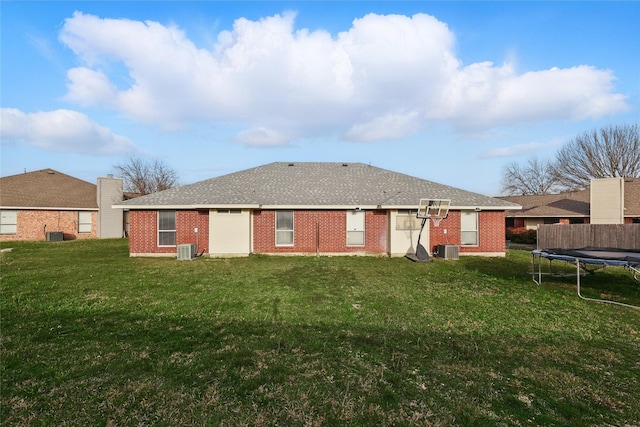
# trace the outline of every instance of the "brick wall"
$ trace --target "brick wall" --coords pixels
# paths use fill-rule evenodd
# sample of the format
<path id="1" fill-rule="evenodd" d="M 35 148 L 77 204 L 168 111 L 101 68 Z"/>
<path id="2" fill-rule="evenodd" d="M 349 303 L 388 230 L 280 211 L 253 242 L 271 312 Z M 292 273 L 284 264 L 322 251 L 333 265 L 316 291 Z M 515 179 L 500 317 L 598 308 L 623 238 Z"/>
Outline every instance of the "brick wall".
<path id="1" fill-rule="evenodd" d="M 501 211 L 482 211 L 478 213 L 479 235 L 479 246 L 460 246 L 460 253 L 486 253 L 505 252 L 506 248 L 505 212 Z M 460 245 L 461 237 L 461 215 L 460 211 L 450 211 L 448 217 L 440 222 L 439 227 L 435 227 L 432 222 L 430 225 L 430 243 L 432 251 L 435 251 L 435 247 L 440 244 Z M 447 230 L 447 235 L 444 234 L 444 230 Z"/>
<path id="2" fill-rule="evenodd" d="M 254 253 L 315 253 L 317 244 L 320 253 L 387 253 L 387 211 L 365 211 L 365 246 L 346 246 L 346 210 L 295 210 L 294 215 L 294 246 L 275 246 L 275 211 L 271 210 L 254 211 L 253 220 L 253 230 L 254 234 L 253 249 Z"/>
<path id="3" fill-rule="evenodd" d="M 505 215 L 505 211 L 481 211 L 478 218 L 479 226 L 479 247 L 461 247 L 461 253 L 487 252 L 489 253 L 502 252 L 506 252 L 506 240 Z"/>
<path id="4" fill-rule="evenodd" d="M 0 241 L 25 240 L 45 240 L 45 224 L 47 232 L 63 231 L 65 240 L 72 240 L 82 238 L 95 238 L 97 235 L 97 211 L 92 212 L 92 229 L 91 233 L 78 233 L 78 211 L 71 210 L 67 211 L 49 210 L 17 210 L 17 233 L 10 235 L 0 235 Z"/>
<path id="5" fill-rule="evenodd" d="M 298 210 L 294 212 L 294 246 L 275 246 L 275 210 L 263 210 L 253 212 L 253 253 L 316 253 L 316 244 L 320 253 L 387 253 L 388 216 L 386 211 L 365 211 L 365 246 L 346 246 L 346 212 L 342 210 Z M 176 247 L 158 247 L 157 242 L 157 211 L 130 211 L 130 254 L 176 254 Z M 461 246 L 460 253 L 498 253 L 505 252 L 505 213 L 501 211 L 480 211 L 479 216 L 479 246 Z M 195 227 L 199 227 L 198 240 L 198 251 L 208 253 L 209 231 L 209 211 L 194 211 L 176 211 L 176 236 L 177 244 L 196 243 Z M 460 245 L 460 211 L 450 211 L 448 218 L 442 221 L 437 228 L 430 222 L 430 242 L 432 249 L 439 244 Z"/>
<path id="6" fill-rule="evenodd" d="M 130 211 L 129 215 L 130 227 L 129 238 L 130 236 L 130 254 L 149 254 L 153 253 L 162 254 L 176 254 L 178 249 L 174 246 L 158 246 L 157 222 L 158 216 L 157 211 Z M 209 232 L 209 214 L 208 210 L 191 210 L 189 211 L 176 211 L 176 244 L 183 244 L 198 243 L 198 252 L 208 252 Z M 193 229 L 198 228 L 197 236 Z"/>

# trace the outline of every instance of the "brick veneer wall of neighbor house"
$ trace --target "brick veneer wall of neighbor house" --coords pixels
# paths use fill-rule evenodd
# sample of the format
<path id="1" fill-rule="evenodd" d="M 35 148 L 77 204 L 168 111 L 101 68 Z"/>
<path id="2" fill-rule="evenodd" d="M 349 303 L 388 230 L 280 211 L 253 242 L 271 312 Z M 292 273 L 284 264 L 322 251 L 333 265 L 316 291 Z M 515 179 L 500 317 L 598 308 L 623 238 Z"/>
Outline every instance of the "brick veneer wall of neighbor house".
<path id="1" fill-rule="evenodd" d="M 430 244 L 433 252 L 439 244 L 459 245 L 460 247 L 460 253 L 504 253 L 506 249 L 505 230 L 505 211 L 481 211 L 478 216 L 479 232 L 479 246 L 461 246 L 461 215 L 460 211 L 450 211 L 448 217 L 440 222 L 439 228 L 430 223 Z M 447 234 L 443 234 L 446 228 Z"/>
<path id="2" fill-rule="evenodd" d="M 168 254 L 175 255 L 178 249 L 174 246 L 159 247 L 157 242 L 158 236 L 157 225 L 158 215 L 158 211 L 139 211 L 135 210 L 129 212 L 130 230 L 130 254 Z M 209 214 L 207 210 L 194 210 L 182 211 L 178 210 L 176 213 L 176 245 L 185 244 L 198 243 L 198 252 L 208 252 L 209 232 Z M 193 228 L 198 228 L 197 237 Z"/>
<path id="3" fill-rule="evenodd" d="M 78 211 L 74 210 L 17 210 L 17 234 L 0 235 L 0 241 L 31 240 L 45 240 L 46 236 L 45 232 L 63 231 L 64 235 L 64 240 L 70 240 L 86 238 L 95 238 L 97 235 L 97 212 L 92 210 L 92 228 L 91 232 L 83 233 L 78 233 Z"/>
<path id="4" fill-rule="evenodd" d="M 294 210 L 294 246 L 275 246 L 275 211 L 271 210 L 254 211 L 253 218 L 253 252 L 258 253 L 315 253 L 317 243 L 319 253 L 378 253 L 383 254 L 387 252 L 387 211 L 365 211 L 365 246 L 346 246 L 346 210 Z"/>

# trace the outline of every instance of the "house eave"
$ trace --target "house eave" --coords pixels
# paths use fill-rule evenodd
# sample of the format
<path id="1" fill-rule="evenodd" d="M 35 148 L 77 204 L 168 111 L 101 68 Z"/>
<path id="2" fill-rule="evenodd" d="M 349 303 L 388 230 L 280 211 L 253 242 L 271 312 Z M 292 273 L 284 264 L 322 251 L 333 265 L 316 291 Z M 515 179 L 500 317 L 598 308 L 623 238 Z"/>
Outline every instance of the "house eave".
<path id="1" fill-rule="evenodd" d="M 465 205 L 461 206 L 451 206 L 449 210 L 464 210 L 493 211 L 519 210 L 521 210 L 523 206 L 493 206 L 471 205 Z"/>
<path id="2" fill-rule="evenodd" d="M 300 210 L 372 210 L 384 208 L 378 205 L 360 204 L 346 204 L 324 205 L 295 205 L 291 204 L 279 205 L 266 205 L 260 205 L 259 209 L 277 209 Z"/>
<path id="3" fill-rule="evenodd" d="M 220 209 L 259 209 L 261 205 L 255 204 L 219 204 L 211 205 L 207 204 L 187 205 L 143 205 L 121 204 L 116 204 L 111 206 L 113 208 L 121 208 L 127 210 L 197 210 Z"/>
<path id="4" fill-rule="evenodd" d="M 5 210 L 37 210 L 60 211 L 99 211 L 99 207 L 90 207 L 92 208 L 86 207 L 42 207 L 20 206 L 0 206 L 0 209 Z"/>
<path id="5" fill-rule="evenodd" d="M 163 205 L 154 204 L 150 205 L 116 204 L 111 208 L 121 208 L 131 210 L 197 210 L 220 209 L 243 209 L 294 210 L 376 210 L 417 209 L 417 205 L 410 205 L 404 204 L 394 205 L 382 204 L 380 205 L 351 203 L 353 204 L 330 204 L 326 205 L 306 204 L 202 204 L 180 205 L 173 204 Z M 521 210 L 522 206 L 494 206 L 472 205 L 462 205 L 460 206 L 450 206 L 451 210 L 481 210 L 492 211 Z"/>

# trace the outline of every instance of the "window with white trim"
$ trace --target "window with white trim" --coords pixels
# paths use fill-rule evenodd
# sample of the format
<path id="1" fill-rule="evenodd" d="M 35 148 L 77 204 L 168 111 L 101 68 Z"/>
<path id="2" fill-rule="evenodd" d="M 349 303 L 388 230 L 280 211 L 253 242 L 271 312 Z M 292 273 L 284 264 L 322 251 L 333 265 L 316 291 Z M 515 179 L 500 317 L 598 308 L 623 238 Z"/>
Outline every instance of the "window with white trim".
<path id="1" fill-rule="evenodd" d="M 397 210 L 395 230 L 419 230 L 421 227 L 421 219 L 417 218 L 417 210 L 403 210 Z"/>
<path id="2" fill-rule="evenodd" d="M 239 209 L 217 209 L 217 213 L 220 214 L 241 214 L 243 210 Z"/>
<path id="3" fill-rule="evenodd" d="M 365 242 L 365 211 L 347 211 L 347 217 L 346 221 L 347 231 L 346 242 L 347 246 L 364 246 Z"/>
<path id="4" fill-rule="evenodd" d="M 276 246 L 293 246 L 294 242 L 294 216 L 293 211 L 276 211 Z"/>
<path id="5" fill-rule="evenodd" d="M 461 213 L 461 246 L 478 246 L 478 212 L 474 210 L 462 210 Z"/>
<path id="6" fill-rule="evenodd" d="M 176 211 L 158 211 L 158 246 L 176 246 Z"/>
<path id="7" fill-rule="evenodd" d="M 92 229 L 92 212 L 88 211 L 78 211 L 78 233 L 91 233 Z"/>
<path id="8" fill-rule="evenodd" d="M 17 211 L 7 210 L 2 210 L 0 213 L 0 234 L 5 235 L 17 234 Z"/>

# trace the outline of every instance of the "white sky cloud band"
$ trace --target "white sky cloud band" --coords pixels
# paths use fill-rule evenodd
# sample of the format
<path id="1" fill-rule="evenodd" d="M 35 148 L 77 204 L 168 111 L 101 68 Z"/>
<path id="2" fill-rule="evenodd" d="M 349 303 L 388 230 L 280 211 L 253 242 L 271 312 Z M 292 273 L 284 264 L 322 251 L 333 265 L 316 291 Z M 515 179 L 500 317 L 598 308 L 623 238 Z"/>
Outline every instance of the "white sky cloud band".
<path id="1" fill-rule="evenodd" d="M 563 119 L 573 120 L 594 119 L 628 110 L 625 96 L 615 92 L 613 72 L 585 65 L 519 73 L 508 63 L 498 66 L 486 61 L 463 66 L 456 55 L 454 35 L 447 25 L 428 15 L 418 14 L 411 16 L 370 14 L 354 21 L 351 28 L 334 36 L 323 30 L 294 29 L 295 13 L 286 13 L 252 21 L 242 18 L 235 20 L 232 30 L 219 32 L 215 46 L 209 49 L 196 46 L 180 28 L 149 21 L 143 22 L 124 19 L 105 19 L 77 12 L 64 22 L 59 38 L 80 59 L 81 67 L 69 69 L 67 99 L 83 107 L 96 106 L 112 108 L 133 119 L 171 129 L 177 129 L 199 121 L 239 123 L 246 128 L 236 136 L 236 141 L 250 145 L 271 146 L 285 144 L 296 138 L 312 138 L 339 131 L 344 139 L 359 141 L 393 140 L 415 133 L 427 122 L 444 122 L 461 131 L 476 131 L 510 124 Z"/>
<path id="2" fill-rule="evenodd" d="M 3 144 L 8 143 L 19 143 L 51 151 L 111 154 L 131 152 L 135 147 L 127 137 L 114 134 L 108 129 L 93 122 L 84 114 L 74 111 L 61 109 L 48 112 L 26 113 L 14 108 L 1 108 L 0 113 L 2 119 L 0 123 L 0 133 Z"/>

